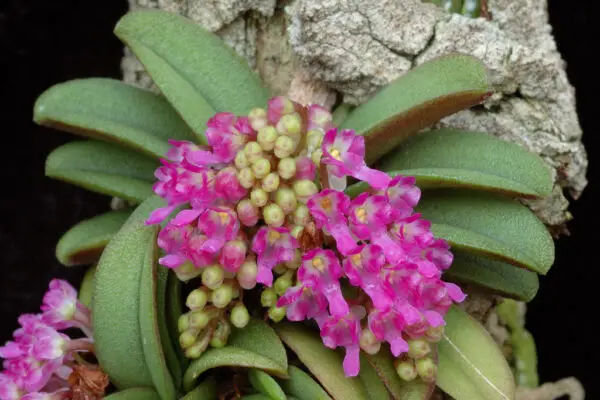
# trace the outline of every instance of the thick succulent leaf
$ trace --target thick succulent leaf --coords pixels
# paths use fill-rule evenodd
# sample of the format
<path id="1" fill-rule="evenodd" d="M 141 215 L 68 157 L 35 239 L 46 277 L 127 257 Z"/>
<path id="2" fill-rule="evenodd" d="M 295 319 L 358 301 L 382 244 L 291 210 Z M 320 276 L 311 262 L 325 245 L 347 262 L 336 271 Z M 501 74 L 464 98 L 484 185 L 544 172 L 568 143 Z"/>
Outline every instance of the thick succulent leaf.
<path id="1" fill-rule="evenodd" d="M 280 386 L 282 387 L 286 394 L 294 396 L 301 400 L 331 400 L 331 398 L 323 388 L 308 374 L 296 366 L 290 366 L 288 370 L 289 379 L 285 379 L 279 380 Z"/>
<path id="2" fill-rule="evenodd" d="M 140 299 L 139 320 L 144 356 L 156 390 L 163 400 L 174 399 L 176 395 L 176 389 L 168 367 L 163 344 L 169 338 L 162 338 L 159 323 L 165 321 L 159 321 L 159 311 L 158 292 L 163 290 L 166 283 L 166 270 L 162 267 L 158 272 L 156 236 L 150 241 L 145 243 L 146 247 L 142 273 L 140 280 L 140 286 L 139 295 Z M 164 310 L 164 300 L 159 306 Z M 158 273 L 164 276 L 158 280 Z M 157 228 L 153 232 L 158 233 Z M 162 288 L 158 289 L 160 284 Z"/>
<path id="3" fill-rule="evenodd" d="M 543 274 L 547 273 L 554 260 L 554 242 L 547 229 L 528 208 L 514 200 L 498 195 L 480 192 L 474 192 L 463 190 L 441 189 L 425 191 L 416 210 L 422 213 L 424 218 L 432 222 L 432 231 L 436 236 L 447 240 L 454 248 L 490 257 Z"/>
<path id="4" fill-rule="evenodd" d="M 108 396 L 104 397 L 105 400 L 162 400 L 158 394 L 155 390 L 150 388 L 141 387 L 139 388 L 132 388 L 117 392 Z"/>
<path id="5" fill-rule="evenodd" d="M 165 96 L 197 135 L 202 139 L 206 123 L 215 111 L 228 111 L 240 115 L 246 115 L 253 107 L 266 106 L 269 94 L 256 75 L 250 69 L 245 61 L 215 35 L 207 31 L 194 22 L 172 13 L 152 10 L 145 10 L 128 13 L 120 20 L 115 29 L 115 34 L 130 47 Z"/>
<path id="6" fill-rule="evenodd" d="M 150 244 L 154 244 L 157 231 L 156 227 L 144 226 L 142 222 L 128 222 L 110 241 L 103 253 L 97 267 L 92 305 L 94 311 L 92 315 L 95 341 L 95 352 L 101 366 L 109 375 L 111 382 L 119 389 L 138 387 L 153 387 L 153 380 L 147 365 L 142 342 L 148 339 L 142 336 L 139 322 L 140 302 L 140 283 L 145 264 L 149 259 L 147 255 Z"/>
<path id="7" fill-rule="evenodd" d="M 476 321 L 465 312 L 453 306 L 446 316 L 446 323 L 444 335 L 438 346 L 438 374 L 436 384 L 445 392 L 457 400 L 485 399 L 494 400 L 513 400 L 515 396 L 515 389 L 514 378 L 508 365 L 499 347 L 486 330 Z"/>
<path id="8" fill-rule="evenodd" d="M 368 394 L 369 399 L 374 400 L 390 398 L 390 395 L 385 385 L 372 365 L 368 361 L 363 353 L 361 351 L 360 360 L 360 370 L 359 377 L 363 383 Z"/>
<path id="9" fill-rule="evenodd" d="M 268 396 L 261 393 L 254 393 L 256 394 L 251 394 L 243 396 L 239 399 L 244 400 L 273 400 L 272 398 Z"/>
<path id="10" fill-rule="evenodd" d="M 91 303 L 93 294 L 96 266 L 95 265 L 88 268 L 82 280 L 78 293 L 78 299 L 81 303 L 87 307 L 91 307 Z"/>
<path id="11" fill-rule="evenodd" d="M 186 394 L 181 400 L 212 400 L 217 399 L 217 386 L 216 381 L 213 376 L 208 377 L 194 389 Z"/>
<path id="12" fill-rule="evenodd" d="M 400 379 L 393 365 L 393 359 L 388 346 L 383 346 L 381 350 L 375 355 L 371 355 L 365 354 L 365 358 L 375 371 L 388 390 L 394 400 L 425 400 L 429 398 L 435 387 L 431 384 L 425 382 L 419 379 L 411 382 L 407 382 Z"/>
<path id="13" fill-rule="evenodd" d="M 226 347 L 218 349 L 211 349 L 207 351 L 199 358 L 191 362 L 184 376 L 183 384 L 186 391 L 190 390 L 194 387 L 196 379 L 204 372 L 212 368 L 226 366 L 262 369 L 276 376 L 287 377 L 287 355 L 280 339 L 270 326 L 263 321 L 256 319 L 252 319 L 244 329 L 233 329 Z"/>
<path id="14" fill-rule="evenodd" d="M 378 164 L 378 168 L 392 173 L 416 177 L 417 183 L 421 188 L 456 187 L 463 187 L 483 190 L 496 191 L 510 195 L 525 197 L 545 197 L 551 193 L 553 183 L 550 170 L 540 157 L 518 145 L 494 137 L 484 133 L 447 129 L 440 129 L 419 134 L 407 141 L 383 158 Z"/>
<path id="15" fill-rule="evenodd" d="M 185 355 L 179 343 L 178 321 L 183 312 L 183 304 L 181 292 L 181 283 L 173 271 L 169 271 L 167 282 L 166 303 L 166 322 L 165 324 L 171 341 L 171 345 L 175 352 L 182 370 L 182 372 L 186 369 L 189 363 L 189 359 Z"/>
<path id="16" fill-rule="evenodd" d="M 361 135 L 365 135 L 367 163 L 372 163 L 411 135 L 443 118 L 456 112 L 480 103 L 490 92 L 486 69 L 480 61 L 471 56 L 455 54 L 441 57 L 419 65 L 402 77 L 384 88 L 370 100 L 356 108 L 342 123 L 341 128 L 354 130 Z"/>
<path id="17" fill-rule="evenodd" d="M 268 397 L 273 400 L 286 400 L 286 395 L 276 380 L 262 370 L 250 369 L 248 373 L 248 377 L 251 385 L 255 389 Z"/>
<path id="18" fill-rule="evenodd" d="M 34 121 L 39 124 L 90 137 L 115 142 L 157 158 L 165 155 L 169 147 L 168 139 L 193 140 L 194 136 L 190 129 L 167 101 L 162 97 L 149 91 L 129 85 L 117 80 L 104 78 L 90 78 L 70 81 L 53 86 L 42 94 L 36 101 L 34 111 Z"/>
<path id="19" fill-rule="evenodd" d="M 257 354 L 251 351 L 235 347 L 226 346 L 222 348 L 209 349 L 199 358 L 191 362 L 184 375 L 183 384 L 184 390 L 188 391 L 194 388 L 197 378 L 203 373 L 213 368 L 223 367 L 227 366 L 232 367 L 255 368 L 267 371 L 277 376 L 286 376 L 286 371 L 279 364 L 268 358 Z"/>
<path id="20" fill-rule="evenodd" d="M 107 243 L 121 227 L 131 213 L 131 210 L 121 210 L 117 211 L 111 211 L 82 221 L 75 225 L 63 235 L 57 244 L 56 251 L 56 257 L 64 266 L 71 266 L 89 264 L 97 261 Z"/>
<path id="21" fill-rule="evenodd" d="M 450 268 L 446 271 L 444 276 L 451 281 L 462 284 L 473 285 L 481 290 L 506 297 L 528 302 L 534 298 L 539 288 L 539 282 L 537 273 L 510 265 L 501 261 L 495 260 L 458 250 L 453 250 L 454 256 L 454 260 Z"/>
<path id="22" fill-rule="evenodd" d="M 140 202 L 152 194 L 152 184 L 155 180 L 154 171 L 158 166 L 157 162 L 146 156 L 121 147 L 115 144 L 97 141 L 74 141 L 66 144 L 54 150 L 48 157 L 46 161 L 46 175 L 50 177 L 68 182 L 99 193 L 119 197 L 132 202 Z"/>
<path id="23" fill-rule="evenodd" d="M 300 360 L 317 379 L 332 397 L 337 400 L 363 400 L 370 399 L 363 383 L 358 377 L 351 378 L 346 377 L 342 367 L 343 357 L 338 353 L 324 346 L 318 334 L 299 324 L 281 323 L 276 325 L 277 332 L 286 345 L 298 356 Z"/>

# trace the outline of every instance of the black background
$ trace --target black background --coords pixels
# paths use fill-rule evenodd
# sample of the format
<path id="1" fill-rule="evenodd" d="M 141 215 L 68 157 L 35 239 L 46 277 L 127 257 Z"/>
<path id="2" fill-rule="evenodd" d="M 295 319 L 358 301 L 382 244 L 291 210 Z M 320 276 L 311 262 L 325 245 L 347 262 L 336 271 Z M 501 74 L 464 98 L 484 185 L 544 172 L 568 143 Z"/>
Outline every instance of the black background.
<path id="1" fill-rule="evenodd" d="M 0 0 L 0 95 L 2 99 L 0 110 L 1 167 L 0 165 L 0 342 L 9 339 L 19 313 L 37 311 L 43 293 L 51 277 L 61 277 L 77 283 L 84 271 L 80 268 L 68 269 L 60 266 L 54 257 L 55 244 L 60 235 L 76 222 L 108 209 L 109 198 L 43 177 L 44 161 L 47 154 L 58 145 L 75 138 L 65 133 L 38 127 L 31 122 L 33 104 L 36 97 L 49 86 L 66 80 L 94 76 L 120 78 L 119 62 L 122 55 L 121 43 L 111 34 L 113 26 L 126 9 L 126 1 L 28 0 Z M 595 280 L 599 266 L 597 237 L 598 165 L 598 127 L 593 121 L 597 89 L 597 68 L 592 60 L 593 49 L 598 47 L 598 22 L 594 20 L 594 2 L 550 0 L 550 16 L 559 48 L 568 65 L 568 75 L 577 92 L 578 109 L 586 146 L 591 160 L 588 173 L 589 185 L 581 198 L 570 207 L 575 219 L 568 225 L 572 235 L 557 241 L 557 261 L 549 274 L 543 278 L 539 294 L 529 306 L 527 326 L 535 336 L 538 348 L 541 380 L 548 381 L 574 375 L 583 382 L 589 399 L 599 399 L 598 385 L 594 380 L 597 330 L 596 325 L 599 287 Z"/>

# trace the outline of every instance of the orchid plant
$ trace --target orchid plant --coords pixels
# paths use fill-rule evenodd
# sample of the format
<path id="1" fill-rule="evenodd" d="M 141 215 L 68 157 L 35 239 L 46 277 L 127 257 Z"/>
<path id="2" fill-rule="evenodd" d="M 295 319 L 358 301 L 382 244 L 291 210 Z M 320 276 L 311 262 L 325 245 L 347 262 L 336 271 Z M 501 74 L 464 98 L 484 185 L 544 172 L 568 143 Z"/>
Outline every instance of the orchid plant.
<path id="1" fill-rule="evenodd" d="M 78 223 L 57 244 L 57 258 L 66 266 L 91 265 L 78 294 L 67 282 L 52 280 L 40 314 L 21 316 L 14 340 L 1 347 L 0 399 L 192 399 L 429 399 L 436 386 L 456 400 L 515 398 L 515 385 L 523 383 L 485 329 L 458 306 L 472 290 L 528 302 L 536 295 L 539 274 L 545 274 L 553 263 L 555 245 L 545 226 L 517 198 L 544 198 L 552 189 L 551 172 L 537 155 L 484 133 L 427 128 L 445 116 L 482 103 L 492 92 L 483 65 L 468 55 L 451 55 L 422 64 L 353 110 L 343 104 L 332 111 L 318 104 L 300 104 L 282 96 L 271 96 L 245 62 L 215 36 L 176 14 L 148 10 L 129 13 L 121 19 L 114 31 L 143 64 L 161 93 L 157 94 L 110 79 L 90 78 L 58 84 L 39 96 L 33 116 L 37 123 L 90 137 L 58 147 L 47 158 L 46 175 L 127 201 L 127 207 Z"/>

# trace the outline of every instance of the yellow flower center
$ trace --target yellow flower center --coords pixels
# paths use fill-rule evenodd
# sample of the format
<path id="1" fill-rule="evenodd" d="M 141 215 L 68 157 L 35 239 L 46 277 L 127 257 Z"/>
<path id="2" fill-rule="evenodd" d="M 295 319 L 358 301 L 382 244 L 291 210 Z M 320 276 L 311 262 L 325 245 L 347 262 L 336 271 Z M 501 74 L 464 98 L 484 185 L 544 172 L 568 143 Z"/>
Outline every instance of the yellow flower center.
<path id="1" fill-rule="evenodd" d="M 226 224 L 229 222 L 229 214 L 225 212 L 218 212 L 217 215 L 219 217 L 221 224 L 225 225 Z"/>
<path id="2" fill-rule="evenodd" d="M 271 244 L 272 244 L 276 241 L 281 237 L 281 234 L 278 232 L 274 230 L 270 230 L 268 234 L 268 239 Z"/>
<path id="3" fill-rule="evenodd" d="M 322 258 L 320 257 L 316 257 L 312 260 L 312 264 L 314 268 L 321 272 L 323 271 L 324 267 L 324 262 Z"/>
<path id="4" fill-rule="evenodd" d="M 331 210 L 332 206 L 332 203 L 330 198 L 326 197 L 322 200 L 321 201 L 321 206 L 324 210 L 328 211 Z"/>
<path id="5" fill-rule="evenodd" d="M 335 148 L 333 148 L 330 152 L 331 156 L 335 159 L 339 161 L 341 160 L 341 155 L 339 150 Z"/>
<path id="6" fill-rule="evenodd" d="M 367 214 L 366 210 L 362 207 L 359 207 L 356 212 L 356 215 L 359 221 L 363 223 L 365 223 L 367 219 Z"/>
<path id="7" fill-rule="evenodd" d="M 361 254 L 357 254 L 350 256 L 351 262 L 352 262 L 354 266 L 359 267 L 359 268 L 362 267 L 362 259 Z"/>

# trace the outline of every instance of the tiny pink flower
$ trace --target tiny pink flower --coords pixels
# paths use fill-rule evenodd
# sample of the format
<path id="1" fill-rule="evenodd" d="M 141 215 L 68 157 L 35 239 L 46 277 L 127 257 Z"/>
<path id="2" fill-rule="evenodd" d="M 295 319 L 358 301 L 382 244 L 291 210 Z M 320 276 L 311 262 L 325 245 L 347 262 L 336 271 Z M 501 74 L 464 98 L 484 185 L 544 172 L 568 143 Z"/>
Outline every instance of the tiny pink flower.
<path id="1" fill-rule="evenodd" d="M 248 139 L 248 136 L 240 132 L 236 127 L 236 122 L 237 118 L 233 113 L 221 112 L 212 117 L 207 124 L 207 129 L 205 133 L 208 142 L 212 148 L 213 152 L 221 162 L 226 163 L 232 161 L 235 157 L 238 151 L 241 150 Z M 245 128 L 243 124 L 240 125 Z"/>
<path id="2" fill-rule="evenodd" d="M 307 180 L 314 180 L 316 172 L 316 166 L 312 160 L 308 157 L 304 156 L 299 156 L 301 157 L 296 158 L 296 171 L 295 178 L 302 180 L 306 179 Z"/>
<path id="3" fill-rule="evenodd" d="M 201 246 L 201 250 L 211 253 L 216 253 L 222 248 L 226 241 L 235 239 L 240 227 L 239 221 L 236 214 L 232 209 L 224 207 L 209 207 L 204 213 L 199 216 L 198 227 L 205 233 L 208 238 Z"/>
<path id="4" fill-rule="evenodd" d="M 227 167 L 218 172 L 215 178 L 215 189 L 217 194 L 228 202 L 236 202 L 242 199 L 247 194 L 247 190 L 240 185 L 237 175 L 236 169 L 232 167 Z"/>
<path id="5" fill-rule="evenodd" d="M 349 307 L 342 294 L 339 281 L 343 274 L 340 263 L 334 252 L 330 250 L 314 249 L 305 254 L 302 258 L 302 263 L 297 273 L 298 279 L 304 286 L 311 288 L 313 292 L 321 293 L 326 297 L 329 304 L 329 308 L 332 315 L 343 316 L 349 312 Z"/>
<path id="6" fill-rule="evenodd" d="M 30 393 L 22 397 L 21 400 L 62 400 L 69 399 L 71 395 L 69 389 L 61 389 L 63 390 L 56 391 L 51 393 L 41 392 Z"/>
<path id="7" fill-rule="evenodd" d="M 8 374 L 4 372 L 0 372 L 0 400 L 20 400 L 24 392 L 23 388 L 20 385 L 17 378 Z"/>
<path id="8" fill-rule="evenodd" d="M 24 352 L 20 345 L 17 342 L 9 341 L 5 343 L 5 345 L 0 347 L 0 358 L 7 359 L 12 358 L 16 358 L 21 356 L 24 355 Z"/>
<path id="9" fill-rule="evenodd" d="M 89 310 L 78 301 L 77 292 L 69 283 L 63 280 L 53 279 L 49 285 L 49 289 L 44 296 L 41 308 L 43 312 L 41 318 L 43 322 L 58 329 L 62 329 L 72 327 L 90 327 L 89 314 Z"/>
<path id="10" fill-rule="evenodd" d="M 287 306 L 287 318 L 292 321 L 300 321 L 306 319 L 314 319 L 319 323 L 329 316 L 327 310 L 328 302 L 325 296 L 320 292 L 315 292 L 308 287 L 301 285 L 288 289 L 284 295 L 279 298 L 277 305 L 279 307 Z"/>
<path id="11" fill-rule="evenodd" d="M 414 243 L 420 246 L 426 246 L 432 243 L 434 239 L 432 232 L 430 230 L 431 222 L 421 219 L 421 214 L 413 214 L 412 216 L 396 221 L 393 225 L 390 231 L 396 240 L 406 243 Z"/>
<path id="12" fill-rule="evenodd" d="M 308 119 L 307 130 L 319 130 L 325 132 L 333 128 L 332 121 L 333 118 L 331 112 L 325 108 L 319 105 L 315 104 L 308 105 Z"/>
<path id="13" fill-rule="evenodd" d="M 307 203 L 307 205 L 319 228 L 325 226 L 331 235 L 335 238 L 338 250 L 343 254 L 347 254 L 356 247 L 356 242 L 349 229 L 346 215 L 349 207 L 350 201 L 349 197 L 342 192 L 330 189 L 325 189 L 311 197 Z"/>
<path id="14" fill-rule="evenodd" d="M 242 241 L 236 240 L 227 242 L 222 249 L 219 261 L 222 266 L 228 271 L 233 272 L 237 272 L 245 260 L 247 251 L 246 245 Z"/>
<path id="15" fill-rule="evenodd" d="M 352 311 L 343 316 L 333 316 L 324 321 L 321 325 L 321 335 L 324 345 L 333 349 L 337 347 L 344 347 L 346 351 L 343 363 L 343 368 L 346 375 L 352 377 L 357 376 L 360 368 L 360 362 L 359 358 L 360 350 L 359 341 L 361 328 L 360 327 L 360 321 L 357 315 Z"/>
<path id="16" fill-rule="evenodd" d="M 267 117 L 270 123 L 275 124 L 280 120 L 283 115 L 293 112 L 293 105 L 286 97 L 278 96 L 274 97 L 268 101 Z"/>
<path id="17" fill-rule="evenodd" d="M 413 177 L 408 177 L 399 175 L 392 179 L 386 191 L 386 194 L 388 201 L 394 209 L 401 211 L 401 216 L 404 217 L 410 215 L 414 206 L 418 204 L 421 194 L 421 190 L 415 185 L 416 179 Z"/>
<path id="18" fill-rule="evenodd" d="M 407 324 L 403 315 L 398 312 L 393 308 L 390 308 L 385 310 L 374 309 L 368 316 L 368 326 L 378 340 L 383 341 L 387 341 L 390 345 L 391 352 L 396 357 L 405 352 L 409 349 L 408 343 L 402 338 L 402 332 Z"/>
<path id="19" fill-rule="evenodd" d="M 331 129 L 325 135 L 322 142 L 322 149 L 323 153 L 322 162 L 328 165 L 328 171 L 336 177 L 344 177 L 349 175 L 366 182 L 375 189 L 385 189 L 391 180 L 388 175 L 383 172 L 367 167 L 364 159 L 365 153 L 364 138 L 355 134 L 354 130 L 343 130 L 339 132 L 335 129 Z"/>
<path id="20" fill-rule="evenodd" d="M 385 263 L 385 258 L 382 250 L 379 246 L 372 244 L 359 246 L 349 254 L 343 262 L 344 271 L 351 284 L 354 286 L 361 287 L 369 296 L 373 302 L 374 307 L 380 309 L 384 309 L 390 306 L 393 300 L 394 293 L 382 280 L 380 274 L 381 269 Z"/>
<path id="21" fill-rule="evenodd" d="M 273 281 L 272 269 L 279 263 L 293 260 L 295 255 L 295 249 L 300 248 L 297 240 L 292 236 L 287 228 L 282 227 L 280 228 L 268 227 L 262 226 L 254 236 L 252 245 L 252 249 L 258 256 L 257 261 L 258 267 L 257 282 L 262 283 L 270 287 Z"/>

